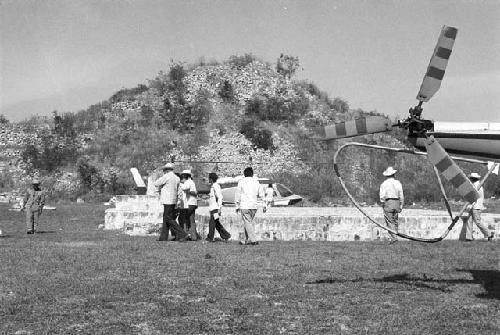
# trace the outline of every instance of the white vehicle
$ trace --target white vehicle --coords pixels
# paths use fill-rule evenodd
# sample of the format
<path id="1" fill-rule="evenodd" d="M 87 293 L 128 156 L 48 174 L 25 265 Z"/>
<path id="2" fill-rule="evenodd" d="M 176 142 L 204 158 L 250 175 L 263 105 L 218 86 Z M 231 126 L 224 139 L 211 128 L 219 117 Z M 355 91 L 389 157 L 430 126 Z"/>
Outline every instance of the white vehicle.
<path id="1" fill-rule="evenodd" d="M 284 185 L 279 183 L 275 183 L 268 178 L 257 178 L 262 187 L 267 188 L 270 183 L 274 190 L 272 206 L 287 206 L 295 204 L 303 200 L 301 196 L 294 194 L 289 188 Z M 236 188 L 239 180 L 245 177 L 242 176 L 238 177 L 223 177 L 218 179 L 218 182 L 221 187 L 223 198 L 223 205 L 235 205 L 235 198 Z"/>

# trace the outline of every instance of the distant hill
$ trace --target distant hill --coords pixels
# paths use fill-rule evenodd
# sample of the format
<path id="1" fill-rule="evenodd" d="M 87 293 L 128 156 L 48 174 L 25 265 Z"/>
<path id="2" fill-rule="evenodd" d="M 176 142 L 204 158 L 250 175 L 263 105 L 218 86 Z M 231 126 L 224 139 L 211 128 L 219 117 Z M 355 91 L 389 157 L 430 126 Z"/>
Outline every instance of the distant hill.
<path id="1" fill-rule="evenodd" d="M 265 63 L 251 54 L 241 56 L 233 56 L 223 62 L 188 64 L 171 62 L 168 72 L 161 72 L 154 78 L 135 87 L 119 90 L 108 99 L 76 113 L 55 113 L 49 118 L 37 118 L 21 123 L 27 128 L 31 123 L 42 127 L 30 133 L 30 141 L 20 140 L 22 148 L 18 157 L 23 174 L 4 175 L 4 180 L 15 179 L 3 184 L 18 188 L 33 174 L 41 174 L 55 197 L 73 198 L 80 196 L 96 199 L 104 199 L 114 194 L 134 193 L 134 187 L 129 169 L 136 166 L 143 176 L 158 174 L 157 168 L 167 161 L 175 161 L 178 169 L 191 168 L 196 177 L 206 177 L 208 172 L 215 171 L 222 175 L 240 175 L 245 166 L 252 165 L 258 175 L 271 177 L 286 184 L 312 202 L 325 203 L 345 201 L 338 183 L 332 172 L 331 162 L 333 151 L 339 143 L 320 143 L 309 138 L 313 127 L 375 113 L 349 109 L 348 103 L 340 98 L 331 99 L 312 82 L 294 80 L 294 74 L 299 65 L 297 58 L 281 54 L 275 64 Z M 376 202 L 381 171 L 389 164 L 402 168 L 403 177 L 414 183 L 417 174 L 427 176 L 416 192 L 409 192 L 409 199 L 421 200 L 439 198 L 439 193 L 424 160 L 413 158 L 402 161 L 388 154 L 355 150 L 344 156 L 346 177 L 360 199 L 371 203 Z M 402 134 L 394 133 L 392 137 L 386 134 L 366 136 L 356 140 L 388 145 L 403 146 L 397 139 Z"/>

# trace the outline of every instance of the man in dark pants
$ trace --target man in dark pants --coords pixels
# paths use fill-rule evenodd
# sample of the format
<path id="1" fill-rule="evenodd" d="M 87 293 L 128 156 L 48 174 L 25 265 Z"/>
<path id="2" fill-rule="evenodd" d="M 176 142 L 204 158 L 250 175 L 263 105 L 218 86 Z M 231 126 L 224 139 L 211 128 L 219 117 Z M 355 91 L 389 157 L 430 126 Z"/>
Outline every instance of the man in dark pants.
<path id="1" fill-rule="evenodd" d="M 197 207 L 197 192 L 195 184 L 192 179 L 192 175 L 191 170 L 183 170 L 180 176 L 179 199 L 178 206 L 180 210 L 179 217 L 179 222 L 181 227 L 187 231 L 189 240 L 195 241 L 201 238 L 196 229 L 195 214 Z"/>
<path id="2" fill-rule="evenodd" d="M 163 204 L 164 209 L 163 216 L 163 223 L 160 234 L 159 241 L 167 241 L 168 239 L 169 229 L 177 241 L 186 241 L 187 234 L 178 224 L 175 220 L 175 208 L 177 203 L 178 191 L 180 180 L 173 172 L 173 164 L 167 163 L 163 168 L 164 175 L 155 181 L 155 186 L 160 188 L 160 203 Z"/>
<path id="3" fill-rule="evenodd" d="M 44 206 L 45 200 L 45 193 L 41 190 L 40 186 L 40 182 L 37 177 L 32 181 L 33 189 L 28 189 L 23 202 L 22 210 L 26 210 L 26 214 L 27 234 L 33 234 L 37 231 L 39 222 L 39 218 L 42 212 Z"/>
<path id="4" fill-rule="evenodd" d="M 231 235 L 223 226 L 220 222 L 220 219 L 222 203 L 223 198 L 221 188 L 217 181 L 218 177 L 217 174 L 212 172 L 209 175 L 208 179 L 211 186 L 209 196 L 209 211 L 210 215 L 209 228 L 209 232 L 206 241 L 210 242 L 214 242 L 214 234 L 216 229 L 219 233 L 220 237 L 225 241 L 230 239 Z"/>
<path id="5" fill-rule="evenodd" d="M 380 200 L 382 204 L 384 213 L 384 217 L 387 227 L 397 232 L 399 227 L 398 219 L 398 215 L 402 210 L 404 202 L 404 197 L 402 185 L 399 181 L 395 179 L 396 170 L 389 166 L 382 174 L 387 178 L 380 186 Z M 397 242 L 397 238 L 396 235 L 390 232 L 391 239 L 390 244 Z"/>

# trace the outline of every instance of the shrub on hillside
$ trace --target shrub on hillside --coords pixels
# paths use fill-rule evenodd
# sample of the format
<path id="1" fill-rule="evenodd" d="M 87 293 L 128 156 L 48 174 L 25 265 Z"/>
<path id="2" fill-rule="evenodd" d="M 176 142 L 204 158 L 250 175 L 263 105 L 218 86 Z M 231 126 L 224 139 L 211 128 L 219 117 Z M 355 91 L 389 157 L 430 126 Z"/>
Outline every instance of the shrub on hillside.
<path id="1" fill-rule="evenodd" d="M 55 135 L 68 139 L 75 139 L 77 134 L 76 135 L 75 122 L 75 114 L 71 113 L 64 113 L 59 115 L 57 111 L 53 111 L 53 118 L 54 126 L 53 131 Z"/>
<path id="2" fill-rule="evenodd" d="M 255 56 L 250 53 L 246 53 L 246 54 L 241 56 L 235 55 L 230 56 L 228 63 L 233 67 L 237 69 L 241 69 L 245 67 L 257 59 Z"/>
<path id="3" fill-rule="evenodd" d="M 212 113 L 210 116 L 210 120 L 207 126 L 210 130 L 216 129 L 219 134 L 222 135 L 228 132 L 233 131 L 240 131 L 241 119 L 239 108 L 241 108 L 238 105 L 229 103 L 223 103 L 221 104 L 216 104 Z"/>
<path id="4" fill-rule="evenodd" d="M 10 172 L 7 171 L 0 174 L 0 191 L 8 191 L 13 189 L 16 185 L 16 183 L 14 177 Z"/>
<path id="5" fill-rule="evenodd" d="M 260 97 L 254 97 L 247 103 L 245 113 L 248 117 L 256 117 L 261 120 L 267 120 L 276 122 L 285 121 L 293 123 L 307 112 L 309 107 L 309 102 L 306 97 L 300 96 L 294 98 L 290 100 L 279 96 L 266 98 Z"/>
<path id="6" fill-rule="evenodd" d="M 348 102 L 338 97 L 337 97 L 330 103 L 331 108 L 340 113 L 342 113 L 344 114 L 349 112 L 349 107 Z"/>
<path id="7" fill-rule="evenodd" d="M 0 125 L 2 125 L 9 124 L 9 120 L 2 114 L 0 114 Z"/>
<path id="8" fill-rule="evenodd" d="M 21 159 L 26 164 L 28 171 L 32 172 L 37 170 L 49 173 L 54 171 L 59 168 L 64 166 L 69 163 L 74 162 L 78 154 L 78 146 L 73 140 L 57 136 L 50 132 L 43 132 L 38 134 L 38 140 L 34 143 L 27 144 L 21 152 Z"/>
<path id="9" fill-rule="evenodd" d="M 148 87 L 158 91 L 159 96 L 163 96 L 164 94 L 168 89 L 168 81 L 169 76 L 162 71 L 160 71 L 156 77 L 154 79 L 148 80 Z"/>
<path id="10" fill-rule="evenodd" d="M 266 150 L 274 150 L 275 148 L 273 145 L 272 135 L 271 131 L 260 126 L 254 121 L 254 120 L 250 119 L 243 122 L 241 126 L 240 133 L 244 135 L 248 139 L 258 148 Z"/>
<path id="11" fill-rule="evenodd" d="M 140 113 L 141 117 L 140 124 L 142 127 L 149 127 L 151 124 L 151 122 L 155 114 L 153 110 L 150 106 L 144 105 L 142 106 L 141 107 Z"/>
<path id="12" fill-rule="evenodd" d="M 128 89 L 127 88 L 123 88 L 121 89 L 111 96 L 111 98 L 109 99 L 111 103 L 114 103 L 122 101 L 126 101 L 130 99 L 134 99 L 135 97 L 143 92 L 145 92 L 148 88 L 147 86 L 143 84 L 139 84 L 137 87 Z"/>
<path id="13" fill-rule="evenodd" d="M 230 102 L 234 101 L 234 90 L 231 84 L 228 80 L 224 80 L 224 81 L 221 86 L 218 93 L 219 97 L 225 102 Z"/>
<path id="14" fill-rule="evenodd" d="M 164 109 L 160 115 L 166 125 L 168 125 L 174 130 L 178 130 L 182 132 L 191 131 L 206 124 L 209 120 L 212 109 L 212 105 L 209 99 L 209 94 L 205 91 L 201 90 L 196 96 L 194 101 L 189 105 L 183 98 L 179 100 L 166 98 L 164 101 Z"/>
<path id="15" fill-rule="evenodd" d="M 295 57 L 288 55 L 281 54 L 277 61 L 276 71 L 285 77 L 290 79 L 296 72 L 300 65 L 298 57 Z"/>
<path id="16" fill-rule="evenodd" d="M 96 195 L 101 194 L 109 195 L 120 194 L 125 194 L 132 191 L 134 187 L 132 179 L 127 169 L 120 169 L 107 163 L 98 162 L 90 160 L 90 157 L 86 157 L 78 160 L 77 165 L 77 171 L 79 180 L 80 188 L 79 194 L 92 194 Z"/>
<path id="17" fill-rule="evenodd" d="M 176 92 L 181 95 L 185 90 L 185 86 L 183 81 L 187 74 L 183 64 L 179 62 L 172 62 L 169 70 L 168 77 L 169 81 L 168 86 L 171 91 Z"/>

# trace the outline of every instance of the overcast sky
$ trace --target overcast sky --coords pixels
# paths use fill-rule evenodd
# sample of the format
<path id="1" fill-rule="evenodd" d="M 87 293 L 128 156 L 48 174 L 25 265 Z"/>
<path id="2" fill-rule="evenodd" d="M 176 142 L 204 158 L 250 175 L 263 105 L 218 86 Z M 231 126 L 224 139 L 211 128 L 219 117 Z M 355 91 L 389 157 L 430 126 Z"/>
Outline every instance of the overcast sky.
<path id="1" fill-rule="evenodd" d="M 0 61 L 0 111 L 13 121 L 35 114 L 48 114 L 53 110 L 74 112 L 106 99 L 122 87 L 133 87 L 152 78 L 161 70 L 167 70 L 170 60 L 192 62 L 200 58 L 222 60 L 236 54 L 251 53 L 273 64 L 281 53 L 298 56 L 303 70 L 299 71 L 298 78 L 312 81 L 331 96 L 346 99 L 351 107 L 403 117 L 407 114 L 408 108 L 416 104 L 416 96 L 442 26 L 447 25 L 458 28 L 458 34 L 441 89 L 430 102 L 424 105 L 424 116 L 433 120 L 478 121 L 500 122 L 500 0 L 423 0 L 269 1 L 240 1 L 218 0 L 174 1 L 134 0 L 126 1 L 0 0 Z"/>

